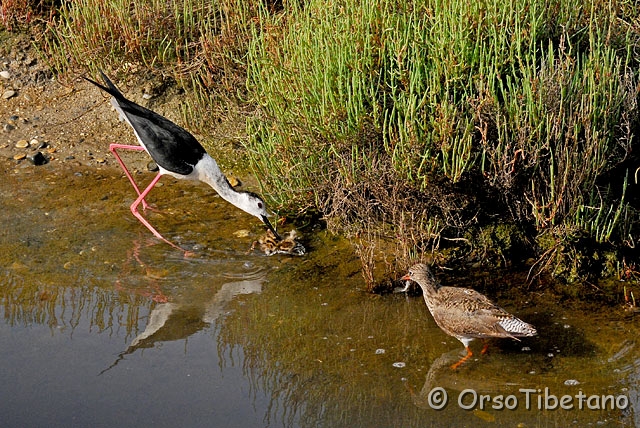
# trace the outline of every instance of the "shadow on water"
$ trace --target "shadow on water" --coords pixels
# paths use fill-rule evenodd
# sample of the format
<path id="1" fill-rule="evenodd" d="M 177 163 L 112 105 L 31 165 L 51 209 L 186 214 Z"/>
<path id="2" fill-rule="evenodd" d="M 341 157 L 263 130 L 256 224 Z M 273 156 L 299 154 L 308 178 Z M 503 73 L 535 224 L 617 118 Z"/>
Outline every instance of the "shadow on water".
<path id="1" fill-rule="evenodd" d="M 8 426 L 315 426 L 384 427 L 467 426 L 601 426 L 640 425 L 638 320 L 616 308 L 559 305 L 548 292 L 519 292 L 514 286 L 501 296 L 484 289 L 506 309 L 538 327 L 538 338 L 491 341 L 488 353 L 481 356 L 479 343 L 472 343 L 474 357 L 456 372 L 448 367 L 463 354 L 462 345 L 436 327 L 420 297 L 400 295 L 377 296 L 365 293 L 358 260 L 346 243 L 323 232 L 302 231 L 309 252 L 305 257 L 266 256 L 247 250 L 263 229 L 255 220 L 234 210 L 206 188 L 169 180 L 152 194 L 160 213 L 147 213 L 151 222 L 171 239 L 194 250 L 196 257 L 188 258 L 154 239 L 128 212 L 132 196 L 128 183 L 115 171 L 60 171 L 48 167 L 8 169 L 0 188 L 2 211 L 0 298 L 0 374 L 4 380 L 0 417 Z M 624 409 L 602 406 L 598 399 L 605 396 L 622 397 L 630 404 Z M 551 408 L 560 397 L 569 395 L 573 409 Z M 580 403 L 578 393 L 597 398 Z M 515 275 L 508 278 L 514 285 L 524 277 Z M 438 397 L 448 397 L 441 410 Z"/>

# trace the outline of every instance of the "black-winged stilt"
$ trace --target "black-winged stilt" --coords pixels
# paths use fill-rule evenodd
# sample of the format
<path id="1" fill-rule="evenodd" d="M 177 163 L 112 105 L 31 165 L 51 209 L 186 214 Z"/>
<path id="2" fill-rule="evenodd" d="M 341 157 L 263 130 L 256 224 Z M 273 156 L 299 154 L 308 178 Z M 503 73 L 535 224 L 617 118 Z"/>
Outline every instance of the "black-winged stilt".
<path id="1" fill-rule="evenodd" d="M 144 210 L 149 206 L 144 199 L 164 174 L 180 179 L 198 180 L 209 184 L 222 198 L 246 212 L 259 218 L 274 234 L 278 240 L 282 239 L 267 219 L 267 213 L 264 201 L 253 193 L 236 191 L 229 183 L 215 161 L 189 132 L 160 115 L 129 100 L 118 90 L 105 74 L 101 72 L 106 87 L 88 78 L 84 78 L 112 96 L 111 103 L 120 115 L 120 119 L 125 121 L 132 127 L 140 145 L 111 144 L 110 148 L 139 196 L 130 207 L 132 213 L 158 238 L 181 251 L 185 251 L 162 236 L 137 210 L 141 202 Z M 116 149 L 146 151 L 158 165 L 159 173 L 141 193 L 124 163 L 117 153 Z"/>

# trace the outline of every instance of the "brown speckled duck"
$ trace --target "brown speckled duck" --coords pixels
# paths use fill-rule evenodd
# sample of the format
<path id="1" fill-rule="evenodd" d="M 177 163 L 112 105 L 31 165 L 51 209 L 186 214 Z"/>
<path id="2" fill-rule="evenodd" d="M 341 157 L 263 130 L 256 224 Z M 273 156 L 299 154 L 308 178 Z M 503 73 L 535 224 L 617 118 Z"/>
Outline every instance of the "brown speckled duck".
<path id="1" fill-rule="evenodd" d="M 467 355 L 450 367 L 456 369 L 473 355 L 468 344 L 474 339 L 501 338 L 511 338 L 519 341 L 518 337 L 536 336 L 537 332 L 533 326 L 512 315 L 494 303 L 482 294 L 472 289 L 455 287 L 441 286 L 426 264 L 416 264 L 410 268 L 408 274 L 402 277 L 403 280 L 410 280 L 415 282 L 422 288 L 424 300 L 436 323 L 445 333 L 460 340 L 465 347 Z M 486 352 L 486 344 L 482 352 Z"/>

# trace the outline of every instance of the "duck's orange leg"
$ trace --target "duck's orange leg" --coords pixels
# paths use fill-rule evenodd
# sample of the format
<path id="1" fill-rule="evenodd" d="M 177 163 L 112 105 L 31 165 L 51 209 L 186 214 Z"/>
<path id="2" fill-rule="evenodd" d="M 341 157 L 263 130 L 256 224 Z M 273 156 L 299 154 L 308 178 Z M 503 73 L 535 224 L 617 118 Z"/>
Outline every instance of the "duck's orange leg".
<path id="1" fill-rule="evenodd" d="M 486 354 L 489 346 L 489 342 L 485 339 L 483 339 L 484 346 L 483 347 L 481 351 L 481 353 L 482 355 Z"/>
<path id="2" fill-rule="evenodd" d="M 451 369 L 455 370 L 456 369 L 461 365 L 464 363 L 473 356 L 473 354 L 471 350 L 467 345 L 465 348 L 467 350 L 467 354 L 461 359 L 456 363 L 451 366 Z"/>

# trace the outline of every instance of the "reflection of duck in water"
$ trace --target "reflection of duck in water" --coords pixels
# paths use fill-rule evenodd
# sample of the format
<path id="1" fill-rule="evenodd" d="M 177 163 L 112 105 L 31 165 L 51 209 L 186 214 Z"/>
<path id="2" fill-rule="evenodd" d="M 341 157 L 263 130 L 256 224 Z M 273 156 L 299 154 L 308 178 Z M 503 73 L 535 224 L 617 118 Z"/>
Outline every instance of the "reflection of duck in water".
<path id="1" fill-rule="evenodd" d="M 149 321 L 144 331 L 134 338 L 126 350 L 119 354 L 114 363 L 100 373 L 101 374 L 116 366 L 127 355 L 132 354 L 138 349 L 152 348 L 156 343 L 183 339 L 201 330 L 212 323 L 224 313 L 226 305 L 237 295 L 244 294 L 261 293 L 264 276 L 255 279 L 232 282 L 224 284 L 209 302 L 203 306 L 194 306 L 169 302 L 156 305 L 149 315 Z"/>
<path id="2" fill-rule="evenodd" d="M 483 366 L 482 369 L 467 373 L 463 371 L 454 371 L 450 369 L 451 364 L 459 360 L 459 350 L 454 350 L 444 353 L 432 362 L 426 375 L 422 388 L 417 392 L 407 380 L 405 385 L 411 396 L 412 401 L 417 407 L 425 409 L 433 409 L 433 395 L 435 388 L 444 388 L 449 394 L 450 398 L 455 396 L 460 397 L 460 393 L 465 390 L 471 390 L 476 393 L 496 395 L 501 394 L 505 396 L 521 388 L 537 388 L 538 379 L 534 377 L 522 377 L 521 366 L 510 365 L 497 367 Z M 457 394 L 450 393 L 457 390 Z"/>
<path id="3" fill-rule="evenodd" d="M 538 334 L 534 327 L 505 311 L 482 294 L 472 289 L 455 287 L 444 287 L 440 285 L 427 266 L 423 264 L 415 264 L 402 279 L 415 281 L 422 289 L 425 302 L 437 325 L 447 334 L 456 338 L 462 342 L 468 354 L 450 367 L 455 369 L 470 358 L 473 354 L 469 347 L 471 341 L 478 338 L 514 338 L 532 336 Z M 486 344 L 481 353 L 486 351 Z"/>
<path id="4" fill-rule="evenodd" d="M 276 254 L 284 254 L 300 256 L 304 255 L 307 251 L 304 247 L 298 240 L 298 236 L 296 231 L 292 230 L 286 234 L 280 240 L 271 230 L 267 230 L 266 234 L 260 237 L 258 241 L 254 242 L 249 251 L 253 250 L 257 244 L 262 252 L 269 256 Z"/>

